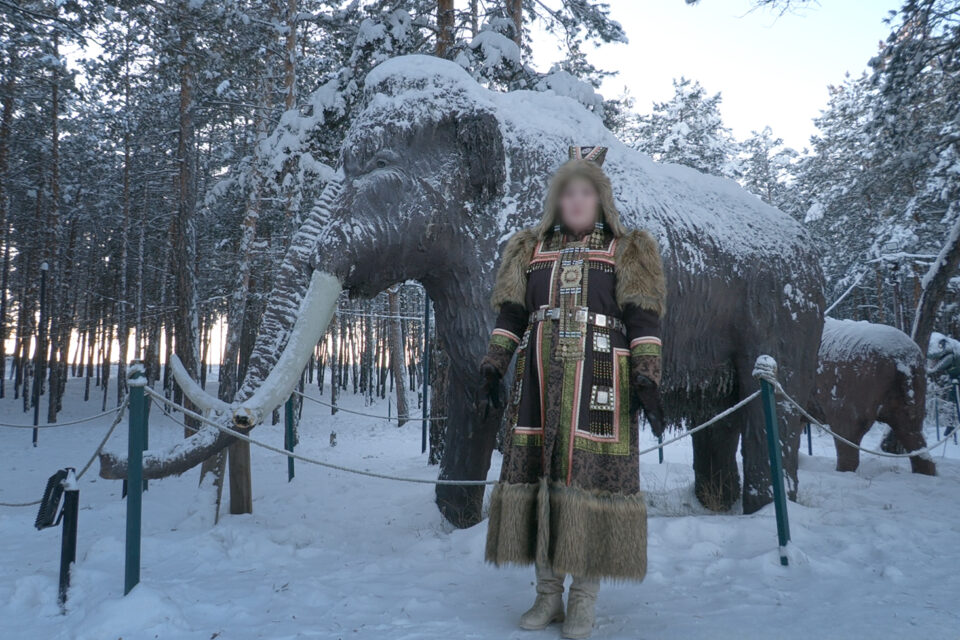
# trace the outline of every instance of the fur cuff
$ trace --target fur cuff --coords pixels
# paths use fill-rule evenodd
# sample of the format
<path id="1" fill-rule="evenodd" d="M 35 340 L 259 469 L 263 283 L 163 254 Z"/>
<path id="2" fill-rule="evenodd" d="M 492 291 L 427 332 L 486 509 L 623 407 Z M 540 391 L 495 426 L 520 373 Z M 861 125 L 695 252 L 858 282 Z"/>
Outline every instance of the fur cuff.
<path id="1" fill-rule="evenodd" d="M 616 301 L 621 308 L 628 304 L 634 304 L 640 308 L 654 312 L 662 318 L 665 310 L 666 287 L 661 258 L 656 240 L 648 232 L 640 230 L 632 230 L 618 240 L 615 257 L 616 289 Z"/>
<path id="2" fill-rule="evenodd" d="M 490 517 L 486 547 L 486 560 L 496 565 L 512 564 L 549 566 L 556 573 L 565 573 L 590 579 L 605 578 L 640 581 L 645 576 L 647 564 L 647 512 L 642 494 L 628 495 L 586 490 L 549 482 L 545 478 L 534 484 L 498 484 L 491 495 Z"/>
<path id="3" fill-rule="evenodd" d="M 501 305 L 508 302 L 525 305 L 526 299 L 527 270 L 537 242 L 536 232 L 531 229 L 523 229 L 514 234 L 507 242 L 497 274 L 491 300 L 491 304 L 495 310 L 499 310 Z"/>

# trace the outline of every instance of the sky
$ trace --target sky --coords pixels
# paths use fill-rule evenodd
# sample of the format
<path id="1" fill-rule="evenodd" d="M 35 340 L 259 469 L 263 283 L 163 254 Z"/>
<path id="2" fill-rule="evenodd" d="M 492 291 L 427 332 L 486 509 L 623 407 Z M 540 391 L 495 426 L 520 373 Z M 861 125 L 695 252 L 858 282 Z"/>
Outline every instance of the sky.
<path id="1" fill-rule="evenodd" d="M 794 10 L 784 15 L 766 10 L 751 10 L 751 0 L 704 0 L 692 7 L 682 0 L 607 0 L 612 17 L 622 24 L 630 42 L 626 44 L 605 44 L 587 55 L 598 68 L 619 71 L 617 76 L 606 81 L 601 91 L 606 98 L 618 97 L 626 88 L 636 101 L 635 109 L 642 114 L 651 111 L 653 101 L 665 101 L 673 94 L 671 79 L 683 76 L 700 81 L 709 93 L 722 92 L 721 111 L 727 126 L 741 139 L 767 125 L 790 146 L 802 150 L 816 130 L 813 120 L 826 105 L 829 85 L 841 82 L 847 72 L 859 76 L 891 29 L 882 20 L 902 3 L 898 0 L 822 0 L 808 8 Z M 556 43 L 537 35 L 535 42 L 536 66 L 541 67 L 557 56 Z"/>

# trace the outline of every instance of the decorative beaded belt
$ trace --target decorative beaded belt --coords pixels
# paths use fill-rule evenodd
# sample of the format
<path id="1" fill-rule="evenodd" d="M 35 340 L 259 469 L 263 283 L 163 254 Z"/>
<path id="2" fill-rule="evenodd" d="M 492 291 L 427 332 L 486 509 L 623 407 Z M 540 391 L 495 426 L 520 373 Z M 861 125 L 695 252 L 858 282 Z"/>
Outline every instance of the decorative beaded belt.
<path id="1" fill-rule="evenodd" d="M 613 330 L 625 333 L 625 327 L 622 321 L 618 318 L 608 315 L 593 312 L 589 312 L 587 308 L 583 307 L 568 310 L 555 307 L 553 308 L 542 308 L 531 313 L 529 319 L 530 323 L 540 322 L 546 320 L 560 320 L 563 314 L 567 314 L 568 318 L 578 322 L 588 323 L 600 327 L 608 327 Z"/>

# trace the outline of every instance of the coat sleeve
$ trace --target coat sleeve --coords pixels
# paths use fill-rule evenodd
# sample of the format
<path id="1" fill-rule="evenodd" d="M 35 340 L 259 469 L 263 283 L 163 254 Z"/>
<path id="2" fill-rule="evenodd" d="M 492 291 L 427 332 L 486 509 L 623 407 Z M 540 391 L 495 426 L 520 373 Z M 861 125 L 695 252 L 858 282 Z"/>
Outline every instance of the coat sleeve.
<path id="1" fill-rule="evenodd" d="M 619 239 L 615 256 L 616 292 L 617 302 L 620 307 L 631 351 L 631 378 L 636 379 L 638 374 L 645 376 L 659 385 L 661 378 L 661 355 L 662 345 L 660 327 L 666 301 L 666 285 L 659 249 L 653 237 L 645 231 L 631 231 Z"/>
<path id="2" fill-rule="evenodd" d="M 536 236 L 533 230 L 524 229 L 514 234 L 507 243 L 498 271 L 491 301 L 492 306 L 498 311 L 498 316 L 488 344 L 488 351 L 482 362 L 492 364 L 500 372 L 501 376 L 505 375 L 513 355 L 527 326 L 529 313 L 525 303 L 526 297 L 527 271 L 536 243 Z"/>

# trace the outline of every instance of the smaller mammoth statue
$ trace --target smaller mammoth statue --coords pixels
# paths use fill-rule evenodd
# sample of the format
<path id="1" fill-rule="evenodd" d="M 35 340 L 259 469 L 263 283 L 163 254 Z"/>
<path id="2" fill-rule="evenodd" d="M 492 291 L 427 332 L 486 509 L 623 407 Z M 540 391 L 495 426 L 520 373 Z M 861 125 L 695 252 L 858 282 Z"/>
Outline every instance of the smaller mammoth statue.
<path id="1" fill-rule="evenodd" d="M 921 349 L 904 333 L 893 327 L 861 321 L 827 319 L 822 334 L 812 414 L 839 435 L 858 444 L 875 422 L 883 422 L 891 428 L 890 438 L 884 444 L 884 450 L 890 450 L 892 438 L 907 452 L 923 449 L 926 445 L 922 430 L 925 411 L 926 383 L 925 359 Z M 855 471 L 859 464 L 859 450 L 835 439 L 838 471 Z M 912 472 L 930 475 L 936 475 L 935 463 L 925 454 L 910 457 Z"/>

